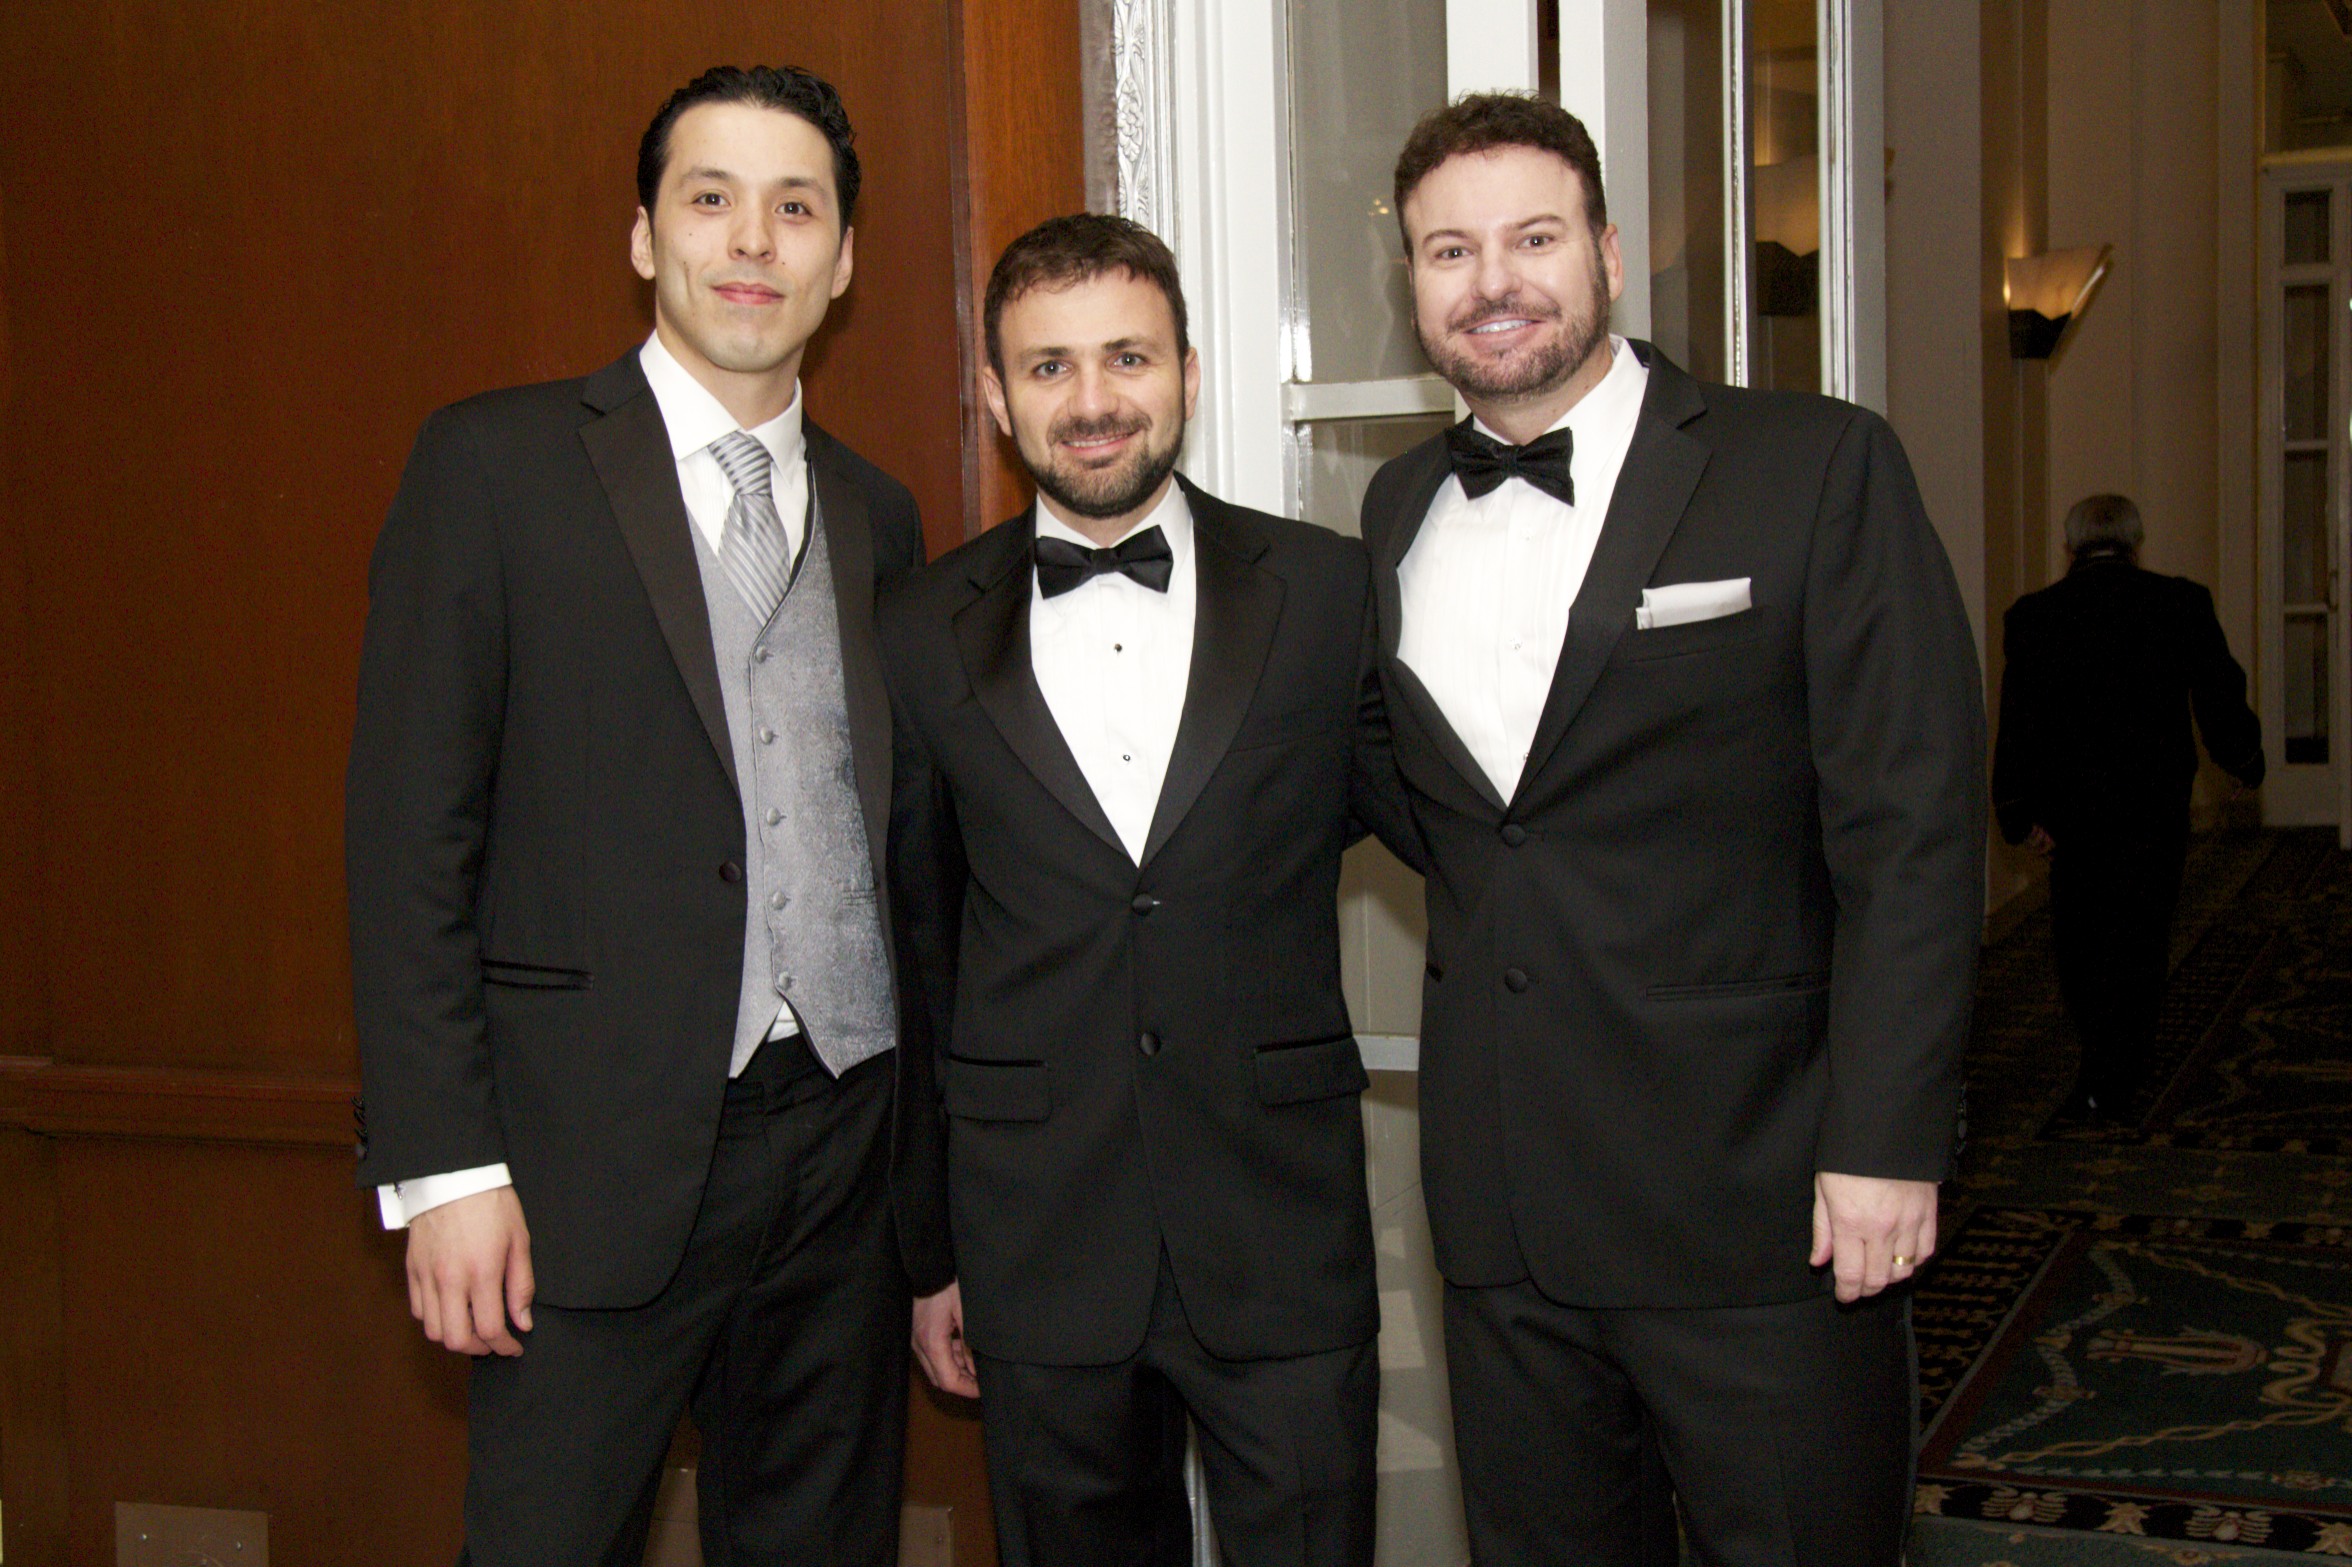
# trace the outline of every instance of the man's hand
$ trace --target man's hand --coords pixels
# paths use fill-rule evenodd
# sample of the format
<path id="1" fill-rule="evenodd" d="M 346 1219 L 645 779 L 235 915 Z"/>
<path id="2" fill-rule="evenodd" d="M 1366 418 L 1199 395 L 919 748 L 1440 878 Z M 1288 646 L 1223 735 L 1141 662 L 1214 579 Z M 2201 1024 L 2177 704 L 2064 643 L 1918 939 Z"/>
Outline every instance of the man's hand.
<path id="1" fill-rule="evenodd" d="M 1937 1239 L 1937 1186 L 1934 1182 L 1889 1179 L 1820 1172 L 1816 1177 L 1811 1266 L 1832 1265 L 1838 1300 L 1847 1304 L 1905 1280 L 1934 1253 Z"/>
<path id="2" fill-rule="evenodd" d="M 509 1185 L 430 1208 L 409 1223 L 407 1277 L 411 1311 L 429 1340 L 463 1354 L 519 1356 L 524 1350 L 507 1325 L 528 1333 L 535 1289 L 527 1228 L 515 1190 Z"/>
<path id="3" fill-rule="evenodd" d="M 2029 851 L 2046 859 L 2054 852 L 2056 846 L 2054 838 L 2043 826 L 2036 823 L 2022 845 Z"/>
<path id="4" fill-rule="evenodd" d="M 940 1390 L 975 1399 L 980 1394 L 972 1353 L 963 1335 L 963 1312 L 959 1282 L 952 1282 L 941 1291 L 914 1301 L 912 1337 L 914 1351 L 929 1381 Z"/>

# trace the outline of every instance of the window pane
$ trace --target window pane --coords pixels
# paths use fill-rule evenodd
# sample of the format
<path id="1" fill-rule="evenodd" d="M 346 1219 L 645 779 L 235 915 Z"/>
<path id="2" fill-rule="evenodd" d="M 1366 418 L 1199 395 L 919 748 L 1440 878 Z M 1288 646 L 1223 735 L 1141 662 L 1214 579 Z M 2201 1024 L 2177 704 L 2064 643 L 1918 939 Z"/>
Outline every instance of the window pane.
<path id="1" fill-rule="evenodd" d="M 1760 387 L 1821 391 L 1820 315 L 1819 80 L 1817 20 L 1814 0 L 1757 0 L 1751 10 L 1751 141 L 1753 166 L 1755 321 L 1752 382 Z"/>
<path id="2" fill-rule="evenodd" d="M 2329 225 L 2330 191 L 2292 192 L 2285 197 L 2285 261 L 2287 265 L 2325 264 L 2330 260 Z"/>
<path id="3" fill-rule="evenodd" d="M 2291 440 L 2328 438 L 2329 432 L 2328 329 L 2327 289 L 2323 284 L 2286 288 L 2283 319 L 2285 436 Z"/>
<path id="4" fill-rule="evenodd" d="M 1702 379 L 1719 381 L 1726 377 L 1721 0 L 1648 0 L 1652 339 L 1671 359 Z"/>
<path id="5" fill-rule="evenodd" d="M 2289 616 L 2284 623 L 2284 753 L 2287 763 L 2324 765 L 2328 760 L 2328 622 L 2326 616 Z"/>
<path id="6" fill-rule="evenodd" d="M 1302 516 L 1307 520 L 1353 537 L 1360 533 L 1360 503 L 1371 478 L 1383 463 L 1447 428 L 1454 421 L 1450 415 L 1425 415 L 1378 419 L 1321 421 L 1294 427 L 1299 449 Z"/>
<path id="7" fill-rule="evenodd" d="M 2327 595 L 2330 527 L 2326 453 L 2293 453 L 2286 457 L 2282 500 L 2284 595 L 2286 604 L 2310 604 L 2324 601 Z"/>
<path id="8" fill-rule="evenodd" d="M 2313 148 L 2352 146 L 2352 52 L 2341 23 L 2342 7 L 2313 0 L 2266 0 L 2266 79 L 2263 100 L 2266 113 L 2266 151 L 2276 152 Z"/>
<path id="9" fill-rule="evenodd" d="M 1447 101 L 1446 0 L 1288 0 L 1295 301 L 1306 317 L 1293 345 L 1295 378 L 1323 382 L 1379 379 L 1427 373 L 1411 328 L 1410 293 L 1391 199 L 1395 158 L 1417 118 Z"/>

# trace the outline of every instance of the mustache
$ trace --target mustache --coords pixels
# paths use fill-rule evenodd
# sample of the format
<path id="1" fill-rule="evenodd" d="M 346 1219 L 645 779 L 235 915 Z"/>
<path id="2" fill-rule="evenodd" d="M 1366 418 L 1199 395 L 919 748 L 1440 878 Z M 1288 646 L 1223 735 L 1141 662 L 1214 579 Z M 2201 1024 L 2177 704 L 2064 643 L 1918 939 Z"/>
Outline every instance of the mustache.
<path id="1" fill-rule="evenodd" d="M 1535 321 L 1556 321 L 1562 316 L 1559 307 L 1547 302 L 1541 305 L 1530 303 L 1513 294 L 1496 300 L 1476 299 L 1447 322 L 1448 330 L 1455 332 L 1468 331 L 1494 320 L 1513 318 L 1522 318 Z"/>
<path id="2" fill-rule="evenodd" d="M 1092 418 L 1074 417 L 1057 422 L 1048 432 L 1049 440 L 1055 442 L 1075 440 L 1114 438 L 1145 432 L 1149 427 L 1149 421 L 1133 416 L 1106 415 Z"/>

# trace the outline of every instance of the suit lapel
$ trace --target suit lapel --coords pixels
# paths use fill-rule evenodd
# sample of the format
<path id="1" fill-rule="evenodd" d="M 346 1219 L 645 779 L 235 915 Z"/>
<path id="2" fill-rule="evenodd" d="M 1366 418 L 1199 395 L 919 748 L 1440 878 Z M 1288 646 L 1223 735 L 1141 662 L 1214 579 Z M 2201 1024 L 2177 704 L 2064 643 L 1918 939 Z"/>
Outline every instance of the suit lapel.
<path id="1" fill-rule="evenodd" d="M 1256 692 L 1280 616 L 1284 592 L 1281 580 L 1253 564 L 1267 547 L 1264 539 L 1223 503 L 1185 482 L 1184 491 L 1192 513 L 1196 580 L 1196 607 L 1192 654 L 1183 711 L 1142 858 L 1147 865 L 1178 828 L 1229 749 Z"/>
<path id="2" fill-rule="evenodd" d="M 1592 690 L 1621 636 L 1631 628 L 1640 596 L 1679 523 L 1708 461 L 1708 448 L 1680 427 L 1706 410 L 1696 383 L 1646 343 L 1650 379 L 1643 406 L 1590 565 L 1572 608 L 1562 655 L 1529 751 L 1517 795 L 1522 801 Z"/>
<path id="3" fill-rule="evenodd" d="M 582 399 L 601 415 L 581 427 L 580 434 L 650 600 L 658 624 L 694 706 L 731 782 L 740 791 L 702 580 L 667 430 L 634 351 L 587 380 Z"/>
<path id="4" fill-rule="evenodd" d="M 1382 655 L 1390 675 L 1388 686 L 1399 695 L 1408 715 L 1481 800 L 1498 813 L 1508 808 L 1483 768 L 1479 766 L 1419 676 L 1397 656 L 1402 626 L 1400 568 L 1451 468 L 1443 439 L 1432 439 L 1403 460 L 1410 465 L 1402 477 L 1402 498 L 1393 529 L 1386 534 L 1371 566 Z"/>
<path id="5" fill-rule="evenodd" d="M 1094 794 L 1053 718 L 1035 678 L 1030 643 L 1029 618 L 1033 571 L 1034 515 L 1026 515 L 999 526 L 1000 547 L 992 557 L 976 554 L 969 571 L 979 595 L 954 615 L 954 634 L 973 695 L 1022 764 L 1076 819 L 1124 858 L 1128 852 Z"/>
<path id="6" fill-rule="evenodd" d="M 873 628 L 875 585 L 871 524 L 863 493 L 835 463 L 836 445 L 823 431 L 810 424 L 805 429 L 817 525 L 824 528 L 835 597 L 853 767 L 878 884 L 884 884 L 888 818 L 892 791 L 892 736 L 887 690 Z"/>

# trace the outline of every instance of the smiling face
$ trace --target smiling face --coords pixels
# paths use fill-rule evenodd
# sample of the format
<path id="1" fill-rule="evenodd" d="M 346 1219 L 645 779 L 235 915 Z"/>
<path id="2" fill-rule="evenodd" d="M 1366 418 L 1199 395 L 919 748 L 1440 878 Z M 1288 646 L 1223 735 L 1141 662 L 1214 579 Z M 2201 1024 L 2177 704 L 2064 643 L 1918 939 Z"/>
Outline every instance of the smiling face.
<path id="1" fill-rule="evenodd" d="M 1515 441 L 1538 434 L 1601 379 L 1608 367 L 1608 309 L 1622 289 L 1622 269 L 1613 225 L 1596 236 L 1588 223 L 1582 179 L 1564 159 L 1534 147 L 1509 146 L 1451 157 L 1426 174 L 1404 204 L 1418 340 L 1430 361 L 1487 423 Z"/>
<path id="2" fill-rule="evenodd" d="M 1161 289 L 1120 268 L 1066 286 L 1033 288 L 1005 302 L 997 325 L 1001 365 L 983 369 L 983 389 L 1000 429 L 1013 438 L 1038 487 L 1080 531 L 1103 545 L 1115 541 L 1160 502 L 1169 483 L 1200 388 L 1198 354 L 1178 351 L 1174 316 Z"/>
<path id="3" fill-rule="evenodd" d="M 774 417 L 789 405 L 806 345 L 851 278 L 854 235 L 842 227 L 831 149 L 821 131 L 795 114 L 739 103 L 708 103 L 682 113 L 671 128 L 668 153 L 653 211 L 640 209 L 632 236 L 632 263 L 654 286 L 656 328 L 665 347 L 748 428 Z"/>

